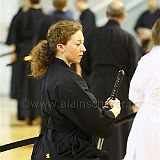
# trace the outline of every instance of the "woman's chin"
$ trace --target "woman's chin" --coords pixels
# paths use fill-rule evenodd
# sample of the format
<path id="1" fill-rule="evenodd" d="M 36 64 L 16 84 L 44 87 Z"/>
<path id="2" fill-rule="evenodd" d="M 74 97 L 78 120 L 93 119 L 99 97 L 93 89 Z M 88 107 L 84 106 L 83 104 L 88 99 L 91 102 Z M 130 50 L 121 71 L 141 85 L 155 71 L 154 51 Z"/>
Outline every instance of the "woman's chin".
<path id="1" fill-rule="evenodd" d="M 74 63 L 80 63 L 81 59 L 81 58 L 75 61 L 77 62 Z"/>

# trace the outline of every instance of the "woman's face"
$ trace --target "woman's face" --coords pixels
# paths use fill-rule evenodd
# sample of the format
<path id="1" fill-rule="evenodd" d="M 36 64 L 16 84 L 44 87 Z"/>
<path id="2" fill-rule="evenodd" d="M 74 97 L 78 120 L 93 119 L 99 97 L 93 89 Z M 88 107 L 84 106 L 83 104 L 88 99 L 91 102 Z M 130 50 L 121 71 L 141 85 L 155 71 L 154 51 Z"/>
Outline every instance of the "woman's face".
<path id="1" fill-rule="evenodd" d="M 80 31 L 78 31 L 73 35 L 72 35 L 70 40 L 68 41 L 66 45 L 63 45 L 63 53 L 62 55 L 65 62 L 69 65 L 73 63 L 80 63 L 81 59 L 83 55 L 83 52 L 87 51 L 86 50 L 84 46 L 84 39 L 82 31 L 78 30 Z"/>

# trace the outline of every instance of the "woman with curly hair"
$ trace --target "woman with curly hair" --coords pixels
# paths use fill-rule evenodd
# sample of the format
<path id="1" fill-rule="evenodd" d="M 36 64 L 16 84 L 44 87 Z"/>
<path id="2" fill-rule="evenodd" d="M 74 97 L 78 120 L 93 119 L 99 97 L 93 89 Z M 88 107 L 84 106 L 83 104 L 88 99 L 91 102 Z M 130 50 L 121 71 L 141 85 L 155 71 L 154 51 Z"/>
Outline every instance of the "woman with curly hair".
<path id="1" fill-rule="evenodd" d="M 73 63 L 79 63 L 86 49 L 83 44 L 84 42 L 84 38 L 82 32 L 82 27 L 78 22 L 66 20 L 63 20 L 51 26 L 49 30 L 48 29 L 47 39 L 40 42 L 32 51 L 30 55 L 31 57 L 31 75 L 34 77 L 42 77 L 41 89 L 42 99 L 41 105 L 43 114 L 43 121 L 40 135 L 34 146 L 32 156 L 32 160 L 44 160 L 49 157 L 52 160 L 80 160 L 107 159 L 107 152 L 98 150 L 96 147 L 95 137 L 105 137 L 110 136 L 113 128 L 115 119 L 120 112 L 120 104 L 119 100 L 109 100 L 110 110 L 105 107 L 103 108 L 99 108 L 95 97 L 89 91 L 86 82 L 69 67 Z"/>

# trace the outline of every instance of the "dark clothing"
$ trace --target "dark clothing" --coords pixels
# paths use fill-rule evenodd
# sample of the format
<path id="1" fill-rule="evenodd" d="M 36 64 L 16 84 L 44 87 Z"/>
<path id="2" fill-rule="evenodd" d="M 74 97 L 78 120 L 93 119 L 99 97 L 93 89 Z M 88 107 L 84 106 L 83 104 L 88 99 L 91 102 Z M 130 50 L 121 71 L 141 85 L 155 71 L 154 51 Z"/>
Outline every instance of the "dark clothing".
<path id="1" fill-rule="evenodd" d="M 54 58 L 52 63 L 49 67 L 47 72 L 45 76 L 42 80 L 42 87 L 41 85 L 42 92 L 42 96 L 43 108 L 43 116 L 44 120 L 43 122 L 41 135 L 35 145 L 34 150 L 32 156 L 32 160 L 44 160 L 43 158 L 48 152 L 52 160 L 92 160 L 97 158 L 106 157 L 106 152 L 97 150 L 96 145 L 94 140 L 94 136 L 105 137 L 110 136 L 114 125 L 114 120 L 115 118 L 112 112 L 111 112 L 106 109 L 101 109 L 97 107 L 97 103 L 96 99 L 88 90 L 86 82 L 77 74 L 71 69 L 60 59 Z M 42 154 L 41 149 L 43 150 L 43 157 L 39 157 L 39 155 Z M 48 142 L 46 143 L 46 138 L 47 136 Z M 57 153 L 59 158 L 55 157 Z M 42 148 L 45 147 L 44 151 Z M 51 151 L 51 147 L 53 150 Z"/>
<path id="2" fill-rule="evenodd" d="M 123 80 L 118 94 L 118 98 L 121 102 L 122 109 L 121 113 L 118 117 L 122 117 L 127 114 L 129 109 L 127 108 L 129 104 L 128 95 L 130 81 L 134 72 L 141 54 L 140 48 L 137 43 L 133 36 L 128 33 L 120 28 L 120 26 L 117 21 L 113 20 L 109 20 L 107 24 L 104 26 L 96 29 L 91 36 L 87 48 L 87 53 L 83 57 L 81 62 L 82 70 L 87 76 L 90 91 L 93 93 L 99 102 L 100 105 L 103 106 L 105 102 L 110 95 L 119 70 L 123 69 L 125 72 L 125 76 Z M 114 130 L 113 135 L 109 141 L 107 139 L 107 148 L 109 149 L 110 159 L 113 160 L 118 160 L 122 159 L 122 154 L 123 156 L 125 152 L 126 142 L 130 127 L 126 126 L 119 127 Z"/>
<path id="3" fill-rule="evenodd" d="M 55 11 L 51 11 L 49 14 L 53 19 L 57 19 L 57 21 L 61 20 L 61 18 L 64 19 L 74 19 L 74 17 L 72 11 L 68 10 L 64 11 L 58 10 L 53 10 Z"/>
<path id="4" fill-rule="evenodd" d="M 17 20 L 15 25 L 16 31 L 15 29 L 16 41 L 16 47 L 17 59 L 18 63 L 15 65 L 17 65 L 19 69 L 19 73 L 17 74 L 18 80 L 17 82 L 19 87 L 17 91 L 18 95 L 18 119 L 23 119 L 26 115 L 32 118 L 33 118 L 38 115 L 40 115 L 40 109 L 36 106 L 35 102 L 40 100 L 39 99 L 39 95 L 40 81 L 29 77 L 30 71 L 30 66 L 27 62 L 25 63 L 23 62 L 23 58 L 30 53 L 31 49 L 38 43 L 36 35 L 43 18 L 44 18 L 44 14 L 43 14 L 41 9 L 34 9 L 30 8 L 27 12 L 22 12 L 18 15 Z M 27 101 L 27 106 L 22 105 L 26 102 L 23 101 Z M 32 104 L 34 103 L 35 105 Z"/>
<path id="5" fill-rule="evenodd" d="M 84 10 L 81 14 L 79 19 L 81 24 L 82 24 L 83 28 L 83 32 L 85 41 L 84 45 L 85 44 L 86 46 L 89 39 L 89 37 L 93 31 L 96 27 L 96 19 L 94 13 L 89 9 L 85 9 L 87 10 Z"/>
<path id="6" fill-rule="evenodd" d="M 147 28 L 151 29 L 153 26 L 155 22 L 159 17 L 160 19 L 160 9 L 158 9 L 153 13 L 148 10 L 141 14 L 136 23 L 135 27 L 135 31 L 137 31 L 137 29 L 142 27 L 143 28 Z"/>
<path id="7" fill-rule="evenodd" d="M 8 45 L 15 44 L 16 42 L 16 37 L 15 32 L 16 34 L 16 30 L 15 26 L 16 28 L 16 23 L 18 15 L 22 12 L 22 8 L 21 7 L 13 18 L 10 25 L 7 38 L 6 43 Z"/>
<path id="8" fill-rule="evenodd" d="M 20 70 L 18 65 L 16 64 L 12 66 L 11 82 L 10 95 L 10 97 L 14 99 L 18 99 L 18 97 L 19 93 L 17 92 L 19 89 L 19 79 L 17 75 L 18 75 Z M 22 8 L 20 8 L 17 13 L 13 18 L 10 25 L 7 38 L 6 40 L 6 44 L 8 45 L 12 45 L 12 44 L 16 45 L 17 44 L 16 39 L 16 28 L 17 18 L 22 11 Z"/>
<path id="9" fill-rule="evenodd" d="M 73 17 L 71 13 L 67 11 L 65 12 L 58 10 L 54 10 L 56 11 L 52 11 L 48 16 L 47 14 L 43 21 L 40 27 L 38 34 L 38 40 L 42 40 L 46 39 L 47 32 L 51 25 L 52 25 L 61 20 L 66 20 L 64 19 L 69 20 L 73 20 Z"/>
<path id="10" fill-rule="evenodd" d="M 17 41 L 19 42 L 19 46 L 18 44 L 17 49 L 21 50 L 22 47 L 23 52 L 23 55 L 27 55 L 30 51 L 38 42 L 38 40 L 36 38 L 37 33 L 42 22 L 45 17 L 41 9 L 34 9 L 32 8 L 27 11 L 28 12 L 23 12 L 19 15 L 17 25 L 16 27 L 17 31 Z M 25 47 L 26 49 L 26 51 L 23 50 Z M 38 22 L 37 20 L 38 18 Z"/>
<path id="11" fill-rule="evenodd" d="M 137 43 L 133 36 L 128 33 L 120 28 L 120 26 L 117 22 L 113 20 L 109 20 L 107 24 L 104 26 L 96 29 L 92 35 L 91 34 L 90 40 L 87 47 L 87 52 L 83 57 L 81 62 L 82 70 L 88 74 L 89 80 L 90 81 L 89 86 L 92 92 L 95 88 L 101 87 L 99 89 L 99 94 L 95 90 L 98 99 L 101 99 L 102 101 L 106 100 L 107 96 L 110 96 L 115 79 L 117 74 L 120 69 L 124 70 L 126 75 L 121 87 L 118 97 L 121 101 L 126 101 L 128 98 L 128 89 L 131 78 L 134 72 L 141 54 L 140 48 Z M 104 77 L 105 79 L 104 83 L 99 82 L 97 81 L 99 78 L 100 82 Z M 101 88 L 102 84 L 106 86 L 106 85 L 109 87 Z M 96 81 L 91 81 L 96 77 Z M 95 84 L 90 84 L 93 82 Z M 101 84 L 100 86 L 97 84 Z M 104 92 L 104 94 L 102 93 L 100 92 Z"/>
<path id="12" fill-rule="evenodd" d="M 84 43 L 84 44 L 87 50 L 87 46 L 90 36 L 96 27 L 96 19 L 94 13 L 89 9 L 85 9 L 87 10 L 84 10 L 81 14 L 79 18 L 79 20 L 83 27 Z M 85 80 L 87 80 L 86 75 L 83 71 L 82 74 L 82 75 Z M 86 54 L 85 52 L 84 54 Z"/>

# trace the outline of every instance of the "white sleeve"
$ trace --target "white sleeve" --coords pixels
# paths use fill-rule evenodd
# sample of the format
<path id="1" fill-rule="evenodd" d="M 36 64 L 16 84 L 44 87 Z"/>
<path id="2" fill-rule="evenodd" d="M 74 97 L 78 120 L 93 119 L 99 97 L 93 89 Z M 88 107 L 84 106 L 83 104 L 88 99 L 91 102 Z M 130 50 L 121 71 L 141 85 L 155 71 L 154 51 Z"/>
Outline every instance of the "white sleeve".
<path id="1" fill-rule="evenodd" d="M 153 110 L 159 114 L 160 114 L 160 73 L 159 75 L 155 75 L 150 83 L 149 90 L 148 99 L 150 99 L 149 103 L 153 106 Z"/>
<path id="2" fill-rule="evenodd" d="M 144 89 L 147 84 L 146 71 L 144 68 L 143 62 L 142 64 L 141 61 L 140 61 L 133 76 L 130 84 L 129 95 L 129 99 L 135 104 L 139 107 L 143 104 L 144 100 Z"/>

